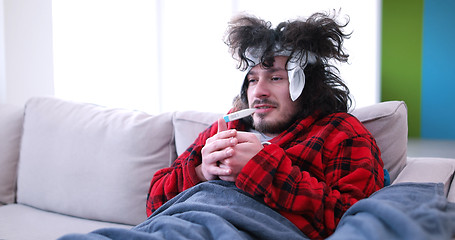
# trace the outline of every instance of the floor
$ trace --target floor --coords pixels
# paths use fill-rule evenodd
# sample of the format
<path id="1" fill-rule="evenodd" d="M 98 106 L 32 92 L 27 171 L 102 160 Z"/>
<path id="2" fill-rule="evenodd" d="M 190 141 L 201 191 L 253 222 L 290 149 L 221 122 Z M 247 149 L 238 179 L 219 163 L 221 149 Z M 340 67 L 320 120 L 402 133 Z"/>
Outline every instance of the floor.
<path id="1" fill-rule="evenodd" d="M 417 139 L 408 139 L 408 147 L 407 152 L 409 157 L 440 157 L 455 158 L 455 140 L 439 140 Z"/>

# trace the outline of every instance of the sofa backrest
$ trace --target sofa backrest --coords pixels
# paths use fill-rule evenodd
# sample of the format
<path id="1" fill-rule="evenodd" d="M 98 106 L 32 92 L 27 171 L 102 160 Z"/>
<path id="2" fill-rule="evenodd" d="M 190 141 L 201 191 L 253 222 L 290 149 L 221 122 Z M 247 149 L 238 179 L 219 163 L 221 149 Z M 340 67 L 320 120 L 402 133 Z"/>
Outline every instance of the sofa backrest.
<path id="1" fill-rule="evenodd" d="M 224 115 L 220 113 L 203 112 L 193 111 L 181 111 L 174 113 L 173 122 L 175 138 L 175 142 L 177 155 L 181 155 L 194 141 L 200 133 L 214 123 Z"/>
<path id="2" fill-rule="evenodd" d="M 388 101 L 356 109 L 350 112 L 359 119 L 372 134 L 375 138 L 380 149 L 385 168 L 389 171 L 392 182 L 404 167 L 406 163 L 407 153 L 407 137 L 408 133 L 407 120 L 407 109 L 405 103 L 401 101 Z M 192 111 L 176 112 L 173 119 L 175 131 L 175 142 L 178 156 L 185 151 L 186 147 L 190 145 L 200 132 L 215 122 L 223 114 L 213 113 L 205 113 Z"/>
<path id="3" fill-rule="evenodd" d="M 171 160 L 176 157 L 173 141 L 172 113 L 153 116 L 140 112 L 118 109 L 105 108 L 96 105 L 66 101 L 53 98 L 38 97 L 30 99 L 25 106 L 24 126 L 18 171 L 17 202 L 41 209 L 89 219 L 134 225 L 146 220 L 146 211 L 145 204 L 150 181 L 156 170 L 169 166 Z"/>
<path id="4" fill-rule="evenodd" d="M 406 164 L 407 158 L 408 121 L 407 120 L 407 107 L 404 101 L 387 101 L 353 110 L 352 114 L 357 117 L 372 134 L 376 140 L 377 144 L 381 151 L 381 156 L 384 162 L 384 166 L 389 172 L 392 183 Z"/>
<path id="5" fill-rule="evenodd" d="M 17 202 L 41 209 L 84 218 L 112 222 L 135 225 L 146 219 L 145 204 L 150 181 L 156 171 L 169 165 L 192 143 L 199 133 L 217 120 L 223 114 L 215 113 L 188 111 L 166 113 L 154 116 L 142 112 L 127 110 L 107 108 L 91 104 L 66 101 L 54 98 L 38 97 L 27 101 L 22 128 L 22 109 L 8 110 L 0 107 L 0 116 L 7 112 L 11 119 L 0 117 L 0 144 L 9 144 L 0 146 L 0 179 L 8 174 L 13 175 L 6 178 L 11 182 L 6 192 L 1 189 L 5 183 L 0 182 L 0 200 L 10 204 L 14 200 L 15 170 L 20 147 L 20 157 L 17 180 Z M 391 173 L 392 182 L 406 163 L 407 127 L 406 106 L 404 102 L 392 101 L 357 109 L 352 112 L 372 133 L 379 145 L 385 166 Z M 5 163 L 14 162 L 8 171 Z M 23 128 L 22 143 L 18 142 Z M 3 149 L 8 149 L 9 155 L 4 154 Z"/>
<path id="6" fill-rule="evenodd" d="M 23 108 L 18 106 L 2 104 L 4 105 L 0 105 L 0 205 L 12 203 L 15 201 L 16 193 L 17 164 L 19 157 L 19 149 L 22 131 L 23 113 Z"/>

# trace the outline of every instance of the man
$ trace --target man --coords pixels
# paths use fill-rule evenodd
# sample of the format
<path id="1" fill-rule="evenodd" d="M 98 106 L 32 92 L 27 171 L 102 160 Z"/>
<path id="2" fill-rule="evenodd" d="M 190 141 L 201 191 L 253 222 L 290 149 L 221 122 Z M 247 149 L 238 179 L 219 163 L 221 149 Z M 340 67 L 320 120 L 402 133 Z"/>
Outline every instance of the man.
<path id="1" fill-rule="evenodd" d="M 368 130 L 354 117 L 347 113 L 350 101 L 348 89 L 337 75 L 336 69 L 329 62 L 335 60 L 346 63 L 348 56 L 342 49 L 343 40 L 349 36 L 341 31 L 343 26 L 327 15 L 317 13 L 303 21 L 299 20 L 280 23 L 274 30 L 269 23 L 251 16 L 240 16 L 230 23 L 226 37 L 226 42 L 235 58 L 239 61 L 239 69 L 246 72 L 240 95 L 235 101 L 232 112 L 247 108 L 257 109 L 251 117 L 227 123 L 221 119 L 199 135 L 193 144 L 175 162 L 171 167 L 158 171 L 152 180 L 147 203 L 147 214 L 151 215 L 166 202 L 188 189 L 203 182 L 217 179 L 235 183 L 236 188 L 273 209 L 289 220 L 310 238 L 324 238 L 332 234 L 345 211 L 359 200 L 367 197 L 384 186 L 383 165 L 378 147 Z M 226 81 L 222 84 L 232 84 Z"/>

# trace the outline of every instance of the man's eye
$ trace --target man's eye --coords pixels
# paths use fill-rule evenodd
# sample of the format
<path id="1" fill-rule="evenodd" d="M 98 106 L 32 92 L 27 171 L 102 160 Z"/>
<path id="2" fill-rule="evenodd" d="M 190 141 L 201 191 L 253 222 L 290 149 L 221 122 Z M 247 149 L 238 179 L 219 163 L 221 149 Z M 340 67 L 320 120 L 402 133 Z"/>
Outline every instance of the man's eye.
<path id="1" fill-rule="evenodd" d="M 280 77 L 272 77 L 272 81 L 278 81 L 283 79 Z"/>
<path id="2" fill-rule="evenodd" d="M 253 84 L 257 82 L 257 80 L 255 79 L 249 79 L 248 82 L 249 84 Z"/>

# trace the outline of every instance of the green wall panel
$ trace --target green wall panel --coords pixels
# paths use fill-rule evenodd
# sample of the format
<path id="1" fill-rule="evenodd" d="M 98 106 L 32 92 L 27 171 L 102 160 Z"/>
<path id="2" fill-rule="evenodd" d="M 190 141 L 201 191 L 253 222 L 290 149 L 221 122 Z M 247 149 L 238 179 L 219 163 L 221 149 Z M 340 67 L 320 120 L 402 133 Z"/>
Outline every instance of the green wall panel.
<path id="1" fill-rule="evenodd" d="M 421 85 L 422 73 L 421 69 L 422 59 L 422 41 L 423 9 L 423 0 L 383 0 L 382 19 L 382 45 L 381 49 L 382 53 L 381 68 L 381 101 L 398 100 L 404 100 L 408 107 L 409 137 L 420 137 L 421 115 Z"/>

